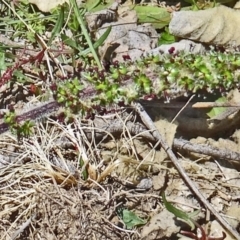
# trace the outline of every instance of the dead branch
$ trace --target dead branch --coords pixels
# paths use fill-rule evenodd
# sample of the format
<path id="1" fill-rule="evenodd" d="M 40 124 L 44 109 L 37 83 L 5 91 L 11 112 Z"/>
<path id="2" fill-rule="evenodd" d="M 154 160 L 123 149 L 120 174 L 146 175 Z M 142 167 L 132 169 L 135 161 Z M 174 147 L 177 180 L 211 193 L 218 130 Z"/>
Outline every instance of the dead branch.
<path id="1" fill-rule="evenodd" d="M 240 161 L 240 153 L 225 149 L 224 150 L 214 147 L 203 144 L 194 144 L 188 141 L 183 139 L 179 139 L 175 138 L 173 144 L 174 148 L 175 148 L 178 150 L 184 150 L 196 153 L 202 154 L 216 158 L 227 160 L 231 160 Z"/>

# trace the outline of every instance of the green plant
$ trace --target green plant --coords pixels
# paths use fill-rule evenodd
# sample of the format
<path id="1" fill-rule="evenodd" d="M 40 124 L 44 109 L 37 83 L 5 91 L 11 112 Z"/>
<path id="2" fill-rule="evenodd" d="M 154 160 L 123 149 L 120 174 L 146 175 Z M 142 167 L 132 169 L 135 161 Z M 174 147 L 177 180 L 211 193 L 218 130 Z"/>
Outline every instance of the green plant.
<path id="1" fill-rule="evenodd" d="M 138 18 L 139 23 L 151 23 L 154 27 L 156 29 L 161 29 L 169 24 L 171 17 L 169 16 L 171 16 L 170 12 L 168 12 L 167 8 L 160 7 L 156 6 L 142 6 L 136 5 L 132 8 L 136 11 Z"/>
<path id="2" fill-rule="evenodd" d="M 169 49 L 169 54 L 155 57 L 150 56 L 139 60 L 135 62 L 113 63 L 105 71 L 100 65 L 96 66 L 97 61 L 87 57 L 88 53 L 93 53 L 104 41 L 112 29 L 108 28 L 101 38 L 95 42 L 91 39 L 85 25 L 83 11 L 76 9 L 76 4 L 74 0 L 71 3 L 75 13 L 69 15 L 69 19 L 65 26 L 71 23 L 73 36 L 71 40 L 64 32 L 63 25 L 68 16 L 68 5 L 53 10 L 54 17 L 45 18 L 46 28 L 51 34 L 48 43 L 51 46 L 54 39 L 60 35 L 63 41 L 59 43 L 61 50 L 48 45 L 32 57 L 26 58 L 24 49 L 22 55 L 15 64 L 13 60 L 16 56 L 9 57 L 9 52 L 3 52 L 0 59 L 0 66 L 2 71 L 2 75 L 0 79 L 0 86 L 6 83 L 16 83 L 30 90 L 31 94 L 37 95 L 42 94 L 54 96 L 57 102 L 64 106 L 64 111 L 85 114 L 111 104 L 128 104 L 148 95 L 152 96 L 161 97 L 174 91 L 183 92 L 189 92 L 193 93 L 202 90 L 207 92 L 218 91 L 225 92 L 238 86 L 240 78 L 239 71 L 240 64 L 239 55 L 236 53 L 221 53 L 212 51 L 204 55 L 197 55 L 181 53 L 174 53 L 174 49 Z M 44 75 L 51 73 L 51 64 L 47 65 L 44 61 L 44 57 L 48 53 L 55 53 L 54 58 L 60 62 L 58 66 L 68 64 L 74 67 L 74 72 L 69 76 L 58 77 L 54 76 L 51 80 L 50 85 L 54 88 L 48 88 L 49 85 L 45 84 L 34 91 L 34 81 L 26 75 L 23 69 L 25 65 L 29 64 L 37 70 L 37 79 L 45 83 L 46 79 Z M 29 24 L 24 15 L 17 17 L 18 21 L 26 28 L 30 29 L 37 23 Z M 36 119 L 38 116 L 32 111 L 32 116 L 28 115 L 30 119 Z M 48 109 L 39 111 L 49 113 Z M 15 11 L 20 11 L 17 5 Z M 24 11 L 29 11 L 29 5 Z M 70 49 L 66 49 L 65 43 Z M 55 20 L 58 24 L 53 24 Z M 57 66 L 57 61 L 53 61 Z"/>
<path id="3" fill-rule="evenodd" d="M 27 38 L 29 42 L 36 42 L 35 33 L 36 35 L 36 33 L 41 35 L 46 32 L 46 27 L 50 24 L 52 19 L 56 19 L 58 15 L 54 15 L 46 16 L 39 12 L 36 12 L 32 6 L 26 1 L 19 1 L 15 8 L 9 5 L 9 3 L 4 0 L 3 1 L 3 2 L 11 12 L 11 17 L 7 16 L 2 24 L 3 25 L 10 26 L 12 27 L 14 31 L 13 38 L 14 38 L 18 37 L 23 39 Z"/>
<path id="4" fill-rule="evenodd" d="M 171 34 L 170 33 L 168 27 L 165 27 L 163 32 L 160 34 L 160 38 L 158 40 L 158 45 L 166 44 L 170 44 L 176 42 L 176 40 L 175 36 L 174 36 Z"/>
<path id="5" fill-rule="evenodd" d="M 82 174 L 83 181 L 84 179 L 86 181 L 88 178 L 88 173 L 86 165 L 83 159 L 80 157 L 79 162 L 80 169 L 81 168 L 85 167 L 85 168 L 81 170 Z"/>
<path id="6" fill-rule="evenodd" d="M 27 120 L 22 123 L 23 124 L 19 123 L 18 119 L 14 111 L 10 111 L 4 115 L 4 121 L 9 127 L 12 132 L 18 136 L 18 138 L 22 137 L 26 137 L 30 136 L 33 130 L 34 122 L 30 120 Z"/>
<path id="7" fill-rule="evenodd" d="M 116 209 L 116 211 L 118 215 L 125 225 L 127 229 L 133 229 L 133 227 L 137 227 L 143 225 L 145 225 L 147 223 L 148 219 L 145 220 L 136 215 L 135 213 L 127 209 L 122 208 L 124 207 L 120 207 Z"/>
<path id="8" fill-rule="evenodd" d="M 177 208 L 176 208 L 169 202 L 167 200 L 165 196 L 165 195 L 164 191 L 162 194 L 162 198 L 164 205 L 168 211 L 172 213 L 178 218 L 182 220 L 188 224 L 191 228 L 192 231 L 195 227 L 195 223 L 196 223 L 193 219 L 194 216 L 198 215 L 200 211 L 199 210 L 192 213 L 186 213 Z"/>
<path id="9" fill-rule="evenodd" d="M 71 3 L 76 17 L 81 28 L 82 32 L 83 36 L 84 35 L 89 47 L 98 67 L 101 68 L 102 68 L 102 66 L 100 62 L 100 60 L 93 45 L 92 41 L 86 27 L 83 19 L 83 15 L 80 11 L 77 5 L 76 0 L 70 0 Z"/>
<path id="10" fill-rule="evenodd" d="M 191 213 L 187 213 L 179 209 L 174 207 L 170 202 L 168 202 L 165 196 L 165 195 L 164 191 L 162 194 L 162 198 L 164 205 L 168 211 L 174 214 L 175 216 L 176 217 L 185 222 L 191 227 L 191 231 L 192 229 L 193 231 L 196 226 L 198 229 L 198 233 L 196 234 L 186 231 L 181 231 L 180 233 L 189 237 L 196 240 L 221 240 L 225 239 L 226 235 L 223 231 L 222 235 L 223 233 L 223 236 L 218 238 L 214 237 L 211 237 L 206 234 L 204 230 L 193 218 L 195 216 L 199 214 L 200 210 Z"/>
<path id="11" fill-rule="evenodd" d="M 84 87 L 85 86 L 81 85 L 79 79 L 75 78 L 74 79 L 65 81 L 65 82 L 58 84 L 58 86 L 56 92 L 56 100 L 60 103 L 61 103 L 67 108 L 72 110 L 72 112 L 77 112 L 86 110 L 84 105 L 79 97 L 80 92 Z"/>

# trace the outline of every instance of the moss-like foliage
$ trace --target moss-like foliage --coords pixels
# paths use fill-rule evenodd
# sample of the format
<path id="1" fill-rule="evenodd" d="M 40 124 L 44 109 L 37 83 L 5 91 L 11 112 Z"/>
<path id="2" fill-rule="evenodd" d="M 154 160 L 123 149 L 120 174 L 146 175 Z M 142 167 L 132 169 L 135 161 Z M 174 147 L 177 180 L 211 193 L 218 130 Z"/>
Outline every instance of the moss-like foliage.
<path id="1" fill-rule="evenodd" d="M 0 133 L 7 130 L 6 123 L 16 129 L 16 123 L 20 130 L 18 132 L 28 133 L 30 128 L 29 124 L 26 125 L 18 124 L 29 119 L 36 119 L 50 113 L 54 112 L 59 106 L 63 107 L 66 116 L 73 114 L 80 114 L 86 117 L 96 113 L 105 113 L 104 108 L 113 105 L 127 105 L 141 98 L 160 98 L 167 95 L 168 97 L 173 98 L 186 93 L 195 93 L 199 91 L 208 93 L 215 92 L 220 92 L 224 93 L 232 89 L 239 87 L 239 80 L 240 58 L 239 54 L 214 52 L 210 52 L 205 55 L 197 55 L 180 53 L 176 55 L 164 55 L 156 57 L 150 56 L 135 62 L 127 61 L 123 63 L 114 62 L 107 70 L 101 70 L 97 67 L 83 67 L 72 77 L 66 80 L 57 79 L 49 89 L 55 99 L 37 108 L 18 116 L 13 113 L 5 118 L 5 123 L 0 126 Z"/>
<path id="2" fill-rule="evenodd" d="M 57 84 L 57 89 L 55 93 L 56 99 L 59 103 L 64 103 L 64 107 L 71 107 L 74 111 L 77 110 L 89 109 L 93 106 L 100 105 L 102 106 L 121 103 L 128 104 L 147 95 L 161 97 L 167 92 L 170 96 L 174 97 L 185 92 L 195 93 L 199 90 L 204 90 L 207 92 L 220 91 L 225 92 L 239 86 L 239 80 L 240 56 L 237 54 L 227 53 L 211 52 L 205 55 L 197 55 L 180 53 L 176 55 L 166 55 L 155 57 L 148 57 L 135 62 L 116 63 L 112 65 L 108 71 L 98 70 L 98 68 L 87 68 L 81 71 L 81 78 L 74 78 Z"/>

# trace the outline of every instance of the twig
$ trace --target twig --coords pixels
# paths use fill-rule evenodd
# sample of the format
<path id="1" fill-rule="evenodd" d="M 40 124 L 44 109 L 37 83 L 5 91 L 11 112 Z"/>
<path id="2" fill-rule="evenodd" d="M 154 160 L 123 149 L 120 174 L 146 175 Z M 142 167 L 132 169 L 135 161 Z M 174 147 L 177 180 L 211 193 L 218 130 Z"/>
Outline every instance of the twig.
<path id="1" fill-rule="evenodd" d="M 240 240 L 240 236 L 238 232 L 234 229 L 233 229 L 231 225 L 226 221 L 221 216 L 210 204 L 204 197 L 200 191 L 197 188 L 194 183 L 189 177 L 184 170 L 180 164 L 177 158 L 171 149 L 163 138 L 160 133 L 156 128 L 153 122 L 142 106 L 138 103 L 134 104 L 136 110 L 144 123 L 147 127 L 148 128 L 152 130 L 153 135 L 159 142 L 168 155 L 172 162 L 175 167 L 185 182 L 189 187 L 191 191 L 195 194 L 205 207 L 210 210 L 210 211 L 215 217 L 229 233 L 230 233 L 238 240 Z"/>
<path id="2" fill-rule="evenodd" d="M 181 109 L 173 119 L 171 122 L 172 124 L 174 122 L 184 109 L 188 106 L 190 102 L 195 96 L 196 95 L 192 95 L 188 101 L 187 100 L 187 104 L 186 102 L 183 107 Z"/>
<path id="3" fill-rule="evenodd" d="M 161 100 L 154 100 L 148 101 L 150 100 L 144 100 L 142 99 L 138 101 L 145 106 L 157 107 L 162 108 L 174 108 L 172 109 L 180 108 L 184 108 L 182 107 L 189 108 L 200 109 L 220 107 L 237 108 L 239 109 L 240 107 L 240 102 L 235 103 L 227 102 L 194 102 L 185 106 L 186 104 L 185 102 L 178 102 L 174 101 L 167 103 L 165 103 Z M 192 100 L 193 96 L 189 99 Z M 189 103 L 189 100 L 188 101 Z"/>
<path id="4" fill-rule="evenodd" d="M 19 123 L 23 121 L 25 121 L 29 119 L 34 120 L 45 117 L 45 116 L 49 115 L 58 109 L 59 109 L 60 106 L 59 105 L 55 100 L 52 99 L 47 102 L 41 103 L 41 105 L 33 109 L 16 116 L 16 122 Z M 10 128 L 8 124 L 4 122 L 0 122 L 0 134 L 1 134 L 9 130 L 9 128 Z"/>
<path id="5" fill-rule="evenodd" d="M 179 150 L 185 150 L 201 154 L 207 155 L 212 157 L 219 158 L 226 160 L 231 160 L 240 161 L 240 153 L 226 149 L 222 150 L 218 148 L 210 146 L 203 144 L 194 144 L 186 140 L 180 139 L 175 138 L 173 144 L 174 148 L 178 149 Z"/>

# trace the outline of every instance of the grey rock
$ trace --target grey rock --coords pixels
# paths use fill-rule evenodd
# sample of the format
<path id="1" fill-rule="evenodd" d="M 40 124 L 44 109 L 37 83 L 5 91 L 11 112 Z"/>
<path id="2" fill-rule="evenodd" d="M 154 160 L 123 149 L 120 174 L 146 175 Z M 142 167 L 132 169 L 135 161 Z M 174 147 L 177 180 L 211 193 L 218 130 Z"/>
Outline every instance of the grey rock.
<path id="1" fill-rule="evenodd" d="M 200 43 L 196 43 L 190 40 L 184 40 L 186 39 L 170 44 L 162 45 L 156 48 L 151 50 L 144 53 L 145 56 L 149 55 L 153 55 L 155 56 L 159 54 L 168 54 L 170 49 L 174 48 L 173 52 L 171 53 L 176 53 L 181 51 L 195 53 L 193 54 L 199 53 L 203 54 L 202 53 L 206 52 L 206 48 Z"/>

